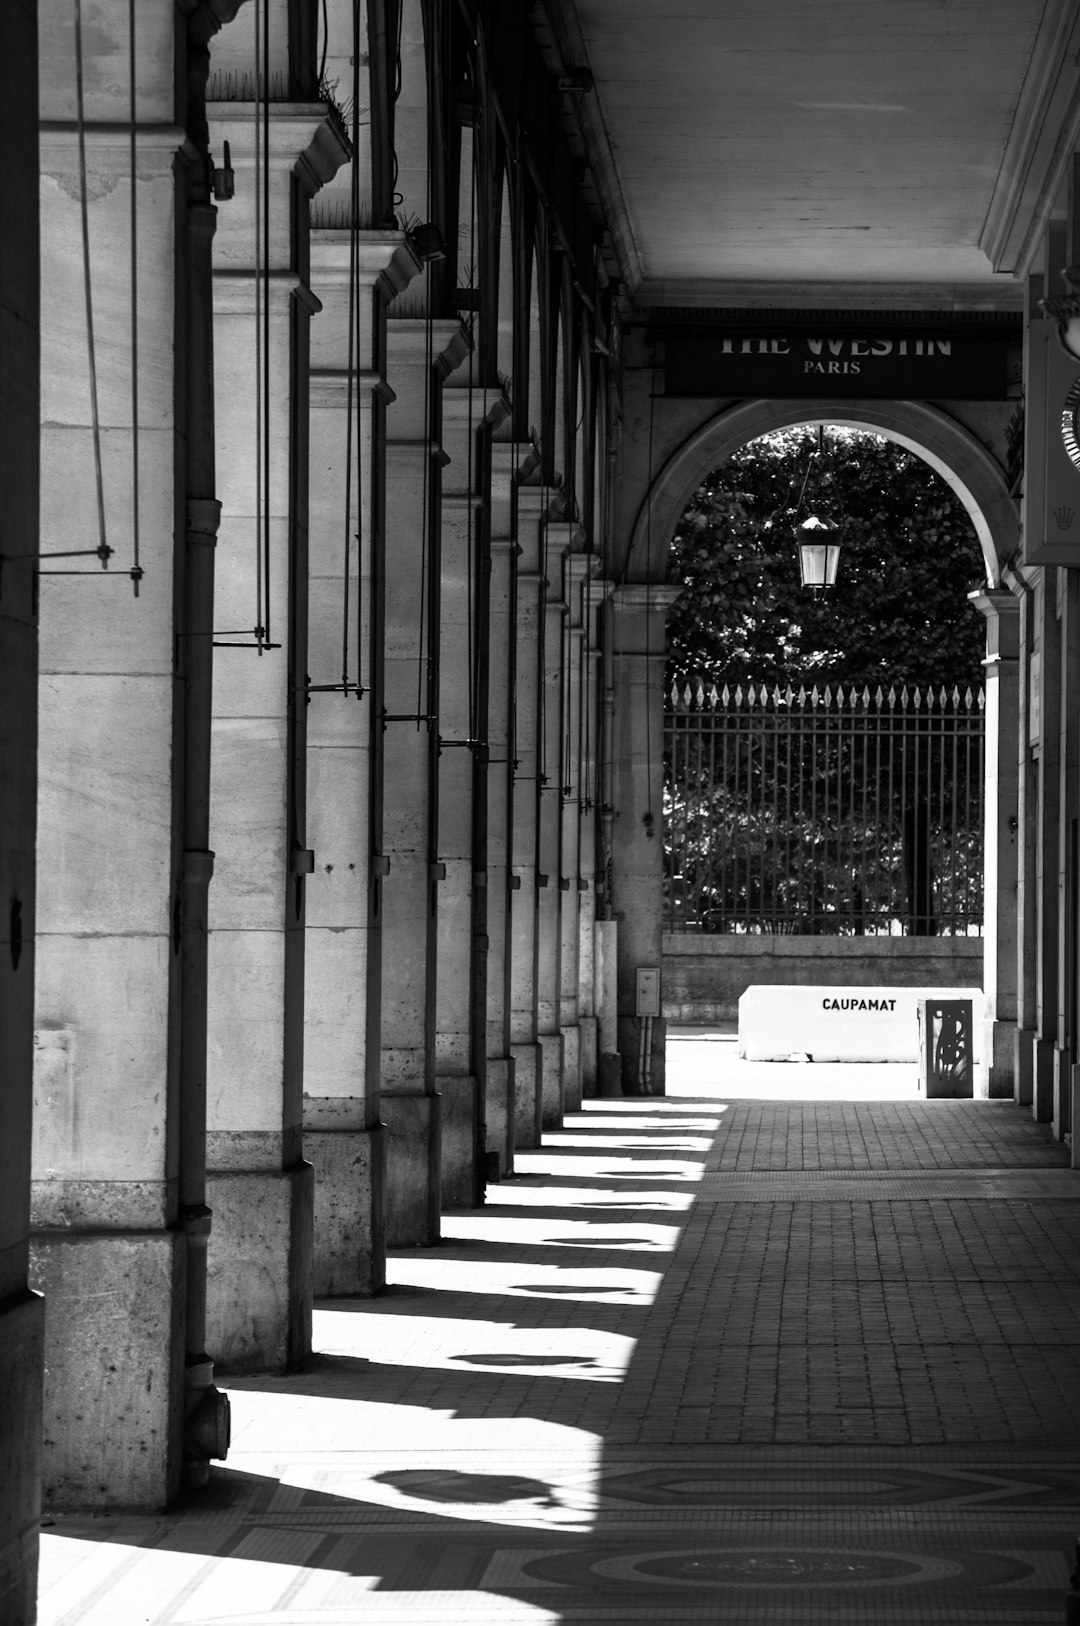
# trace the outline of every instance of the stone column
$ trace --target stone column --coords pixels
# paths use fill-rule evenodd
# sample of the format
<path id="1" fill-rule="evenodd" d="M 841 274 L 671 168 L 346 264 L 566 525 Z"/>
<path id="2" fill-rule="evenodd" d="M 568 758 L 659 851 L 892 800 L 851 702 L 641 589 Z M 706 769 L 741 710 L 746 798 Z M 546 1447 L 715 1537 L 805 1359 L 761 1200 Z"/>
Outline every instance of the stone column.
<path id="1" fill-rule="evenodd" d="M 1076 1054 L 1078 947 L 1077 865 L 1080 858 L 1077 815 L 1080 810 L 1080 763 L 1076 696 L 1080 675 L 1080 584 L 1076 570 L 1061 570 L 1058 579 L 1058 611 L 1060 630 L 1060 658 L 1057 891 L 1058 901 L 1058 959 L 1056 1029 L 1051 1119 L 1056 1138 L 1062 1139 L 1072 1123 L 1072 1072 Z"/>
<path id="2" fill-rule="evenodd" d="M 1007 588 L 971 593 L 968 598 L 987 620 L 987 653 L 984 663 L 986 694 L 985 728 L 986 744 L 984 795 L 984 987 L 987 999 L 987 1025 L 984 1048 L 990 1097 L 1013 1096 L 1018 1006 L 1016 975 L 1018 939 L 1017 897 L 1019 848 L 1018 835 L 1018 808 L 1020 757 L 1020 605 Z"/>
<path id="3" fill-rule="evenodd" d="M 313 866 L 306 830 L 307 523 L 309 319 L 319 309 L 308 282 L 308 199 L 348 156 L 343 138 L 320 104 L 271 103 L 266 124 L 255 103 L 216 102 L 209 107 L 211 137 L 219 151 L 228 139 L 236 174 L 236 197 L 220 212 L 214 282 L 219 488 L 222 512 L 217 568 L 211 838 L 217 856 L 211 906 L 207 1150 L 209 1202 L 215 1217 L 209 1255 L 208 1334 L 223 1366 L 277 1368 L 296 1365 L 310 1349 L 313 1178 L 302 1154 L 305 881 Z M 264 151 L 256 151 L 257 120 Z"/>
<path id="4" fill-rule="evenodd" d="M 1061 667 L 1061 628 L 1056 612 L 1058 569 L 1044 569 L 1035 587 L 1034 610 L 1035 629 L 1034 646 L 1039 668 L 1031 680 L 1033 696 L 1037 694 L 1037 714 L 1032 742 L 1038 753 L 1037 778 L 1035 874 L 1036 940 L 1035 944 L 1036 1018 L 1032 1111 L 1038 1121 L 1051 1121 L 1053 1110 L 1058 1001 L 1059 927 L 1059 873 L 1060 812 L 1059 803 Z"/>
<path id="5" fill-rule="evenodd" d="M 388 868 L 383 888 L 382 1057 L 382 1115 L 387 1127 L 387 1246 L 429 1245 L 439 1237 L 441 1155 L 439 1099 L 435 1089 L 436 925 L 441 869 L 438 859 L 438 719 L 440 615 L 440 476 L 444 459 L 440 439 L 441 383 L 466 355 L 469 341 L 459 322 L 391 317 L 387 329 L 387 377 L 396 397 L 388 410 L 386 473 L 386 575 L 385 579 L 383 848 Z"/>
<path id="6" fill-rule="evenodd" d="M 308 838 L 317 857 L 307 891 L 304 1154 L 314 1167 L 314 1295 L 373 1294 L 385 1284 L 385 1143 L 380 1117 L 379 1003 L 381 954 L 380 849 L 371 805 L 383 735 L 373 684 L 381 657 L 381 616 L 376 599 L 383 543 L 381 490 L 387 387 L 382 366 L 385 306 L 421 269 L 401 233 L 333 231 L 312 234 L 312 285 L 324 305 L 312 339 L 308 773 Z M 350 379 L 349 276 L 354 274 L 357 291 L 352 325 L 353 371 Z"/>
<path id="7" fill-rule="evenodd" d="M 563 890 L 560 956 L 560 1029 L 563 1040 L 565 1111 L 580 1111 L 584 1086 L 585 1049 L 582 1024 L 589 1014 L 582 1001 L 582 920 L 587 915 L 590 921 L 589 941 L 591 949 L 591 908 L 585 908 L 590 879 L 583 873 L 583 831 L 589 821 L 585 806 L 588 782 L 586 764 L 588 729 L 584 714 L 588 634 L 585 612 L 585 586 L 600 566 L 595 554 L 569 553 L 564 562 L 565 598 L 568 606 L 566 648 L 567 668 L 565 690 L 567 715 L 564 732 L 566 749 L 562 841 L 562 880 L 567 883 Z"/>
<path id="8" fill-rule="evenodd" d="M 664 1093 L 665 1020 L 659 1015 L 646 1025 L 636 1014 L 636 980 L 639 967 L 661 967 L 663 868 L 662 817 L 664 712 L 663 693 L 667 609 L 681 590 L 663 585 L 635 584 L 616 588 L 612 595 L 609 634 L 612 640 L 615 699 L 615 816 L 613 834 L 613 903 L 618 925 L 618 1047 L 622 1060 L 622 1082 L 624 1094 Z"/>
<path id="9" fill-rule="evenodd" d="M 177 154 L 184 133 L 174 126 L 176 15 L 171 4 L 139 8 L 140 83 L 135 171 L 136 255 L 132 269 L 132 159 L 129 130 L 116 122 L 115 65 L 130 49 L 127 5 L 102 5 L 84 42 L 87 207 L 100 437 L 99 488 L 91 400 L 71 13 L 52 6 L 43 17 L 41 107 L 41 532 L 44 561 L 41 588 L 37 1009 L 33 1143 L 34 1281 L 47 1295 L 43 1492 L 51 1506 L 162 1505 L 180 1486 L 184 1392 L 184 1238 L 178 1224 L 176 1177 L 177 964 L 172 936 L 179 858 L 176 668 L 175 539 L 184 522 L 176 459 Z M 141 580 L 133 594 L 137 439 Z M 98 560 L 100 490 L 109 570 Z"/>
<path id="10" fill-rule="evenodd" d="M 514 1170 L 515 1063 L 511 1048 L 511 864 L 514 834 L 513 702 L 517 668 L 517 644 L 515 608 L 516 544 L 513 538 L 514 477 L 527 474 L 535 462 L 532 444 L 496 443 L 491 446 L 490 567 L 487 628 L 488 692 L 487 721 L 488 759 L 486 781 L 487 819 L 487 938 L 486 1015 L 487 1039 L 486 1076 L 486 1146 L 492 1179 L 507 1178 Z"/>
<path id="11" fill-rule="evenodd" d="M 539 788 L 537 955 L 537 1037 L 540 1048 L 542 1129 L 561 1128 L 565 1109 L 565 1056 L 561 1017 L 562 978 L 561 963 L 563 902 L 570 883 L 563 862 L 564 808 L 566 800 L 564 723 L 566 715 L 567 629 L 568 607 L 563 594 L 563 560 L 579 534 L 577 525 L 551 519 L 545 527 L 541 565 L 544 577 L 540 686 L 542 697 Z"/>
<path id="12" fill-rule="evenodd" d="M 1014 1099 L 1018 1105 L 1032 1105 L 1037 1021 L 1036 998 L 1037 889 L 1035 885 L 1038 789 L 1037 762 L 1030 741 L 1038 706 L 1033 704 L 1033 683 L 1037 684 L 1038 662 L 1032 663 L 1034 631 L 1034 583 L 1039 571 L 1020 567 L 1004 572 L 1007 585 L 1019 602 L 1019 675 L 1017 809 L 1017 957 L 1016 961 L 1017 1019 L 1014 1059 Z"/>
<path id="13" fill-rule="evenodd" d="M 542 1068 L 537 1025 L 538 874 L 540 739 L 540 684 L 544 582 L 541 556 L 544 519 L 551 495 L 545 487 L 518 487 L 516 515 L 518 554 L 515 573 L 515 662 L 513 736 L 513 799 L 511 904 L 511 1052 L 515 1065 L 514 1145 L 520 1149 L 538 1146 L 541 1138 Z"/>
<path id="14" fill-rule="evenodd" d="M 0 348 L 5 358 L 5 385 L 0 408 L 0 476 L 5 497 L 0 516 L 0 694 L 0 760 L 4 765 L 0 795 L 0 1078 L 0 1289 L 0 1457 L 0 1617 L 17 1626 L 28 1626 L 35 1619 L 41 1460 L 41 1408 L 44 1328 L 43 1303 L 29 1286 L 29 1246 L 33 1070 L 38 638 L 35 581 L 39 528 L 39 372 L 38 137 L 36 5 L 12 5 L 5 18 L 5 48 L 0 65 L 0 129 L 9 169 L 0 197 Z"/>
<path id="15" fill-rule="evenodd" d="M 476 1001 L 486 1008 L 487 935 L 486 856 L 478 848 L 477 818 L 486 802 L 486 766 L 481 748 L 486 728 L 478 688 L 480 641 L 485 634 L 488 583 L 487 494 L 475 484 L 480 438 L 506 417 L 509 408 L 501 391 L 456 384 L 444 390 L 442 407 L 443 451 L 449 461 L 444 471 L 442 504 L 439 728 L 438 859 L 446 875 L 440 884 L 437 929 L 435 1084 L 440 1097 L 442 1205 L 445 1209 L 477 1206 L 482 1202 L 486 1169 L 486 1044 L 480 1036 Z"/>
<path id="16" fill-rule="evenodd" d="M 582 707 L 583 727 L 582 754 L 582 817 L 580 827 L 580 872 L 582 885 L 579 933 L 579 1020 L 581 1038 L 583 1098 L 599 1094 L 599 1059 L 601 1052 L 601 990 L 603 979 L 603 951 L 600 945 L 607 929 L 614 930 L 614 921 L 602 923 L 599 913 L 599 894 L 604 879 L 600 871 L 599 823 L 603 794 L 600 779 L 600 724 L 603 684 L 602 660 L 599 642 L 599 626 L 611 582 L 586 577 L 582 590 L 584 703 Z M 616 1050 L 612 1033 L 611 1051 Z"/>

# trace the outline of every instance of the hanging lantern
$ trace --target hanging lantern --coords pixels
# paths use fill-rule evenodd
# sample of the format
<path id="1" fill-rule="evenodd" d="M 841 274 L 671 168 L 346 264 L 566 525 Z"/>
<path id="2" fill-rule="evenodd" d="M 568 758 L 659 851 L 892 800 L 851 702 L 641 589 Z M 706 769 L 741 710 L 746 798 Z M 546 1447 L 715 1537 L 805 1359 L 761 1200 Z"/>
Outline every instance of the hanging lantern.
<path id="1" fill-rule="evenodd" d="M 840 549 L 839 542 L 831 540 L 836 534 L 838 528 L 830 522 L 811 515 L 797 527 L 801 584 L 818 592 L 835 585 Z"/>

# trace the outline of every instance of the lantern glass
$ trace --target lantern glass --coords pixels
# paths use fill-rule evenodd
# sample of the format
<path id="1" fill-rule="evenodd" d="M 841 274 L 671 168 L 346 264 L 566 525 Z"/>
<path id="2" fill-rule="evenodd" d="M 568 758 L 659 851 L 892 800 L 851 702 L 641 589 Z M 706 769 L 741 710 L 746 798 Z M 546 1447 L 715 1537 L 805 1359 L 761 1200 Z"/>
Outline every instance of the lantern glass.
<path id="1" fill-rule="evenodd" d="M 839 543 L 800 542 L 799 549 L 801 584 L 817 591 L 835 585 L 840 551 Z"/>

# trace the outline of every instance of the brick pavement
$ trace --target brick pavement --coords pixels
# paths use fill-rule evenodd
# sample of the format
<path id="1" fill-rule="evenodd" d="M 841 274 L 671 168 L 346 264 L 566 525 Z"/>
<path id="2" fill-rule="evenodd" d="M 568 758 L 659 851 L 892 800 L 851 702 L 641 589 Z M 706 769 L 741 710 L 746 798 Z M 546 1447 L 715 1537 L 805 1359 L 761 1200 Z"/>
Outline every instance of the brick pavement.
<path id="1" fill-rule="evenodd" d="M 730 1066 L 730 1050 L 710 1047 L 664 1100 L 590 1102 L 478 1210 L 447 1217 L 443 1246 L 395 1255 L 388 1294 L 375 1301 L 332 1301 L 316 1311 L 317 1356 L 303 1375 L 235 1382 L 236 1445 L 208 1503 L 164 1518 L 59 1519 L 47 1533 L 41 1626 L 345 1626 L 659 1622 L 762 1623 L 1059 1623 L 1080 1494 L 1080 1183 L 1046 1129 L 1009 1104 L 799 1098 L 823 1070 L 764 1074 Z"/>

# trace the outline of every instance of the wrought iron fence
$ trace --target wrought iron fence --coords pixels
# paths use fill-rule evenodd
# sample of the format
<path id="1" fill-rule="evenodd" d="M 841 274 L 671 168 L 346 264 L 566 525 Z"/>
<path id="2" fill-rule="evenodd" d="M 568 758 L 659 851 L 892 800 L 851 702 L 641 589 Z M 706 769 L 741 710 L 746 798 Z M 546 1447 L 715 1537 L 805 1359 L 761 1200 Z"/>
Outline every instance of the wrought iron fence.
<path id="1" fill-rule="evenodd" d="M 665 735 L 665 848 L 666 930 L 719 933 L 978 935 L 982 928 L 984 694 L 917 686 L 857 691 L 828 686 L 771 691 L 751 684 L 730 689 L 699 680 L 673 686 L 668 698 Z"/>

